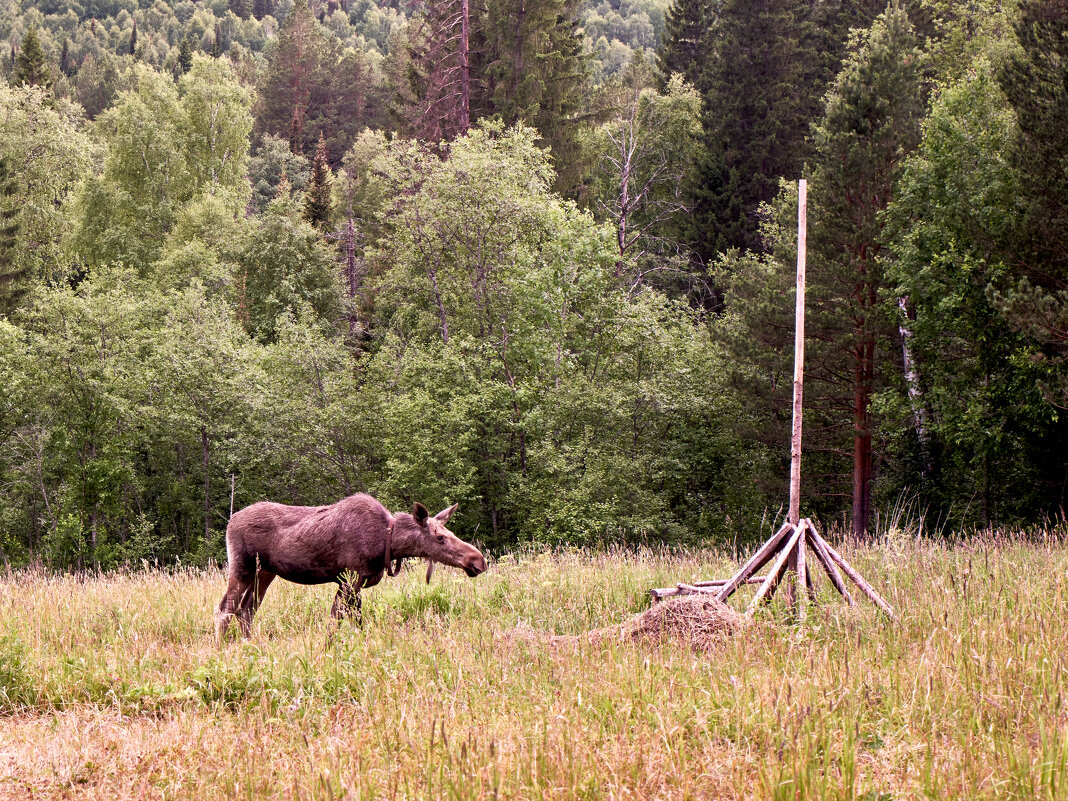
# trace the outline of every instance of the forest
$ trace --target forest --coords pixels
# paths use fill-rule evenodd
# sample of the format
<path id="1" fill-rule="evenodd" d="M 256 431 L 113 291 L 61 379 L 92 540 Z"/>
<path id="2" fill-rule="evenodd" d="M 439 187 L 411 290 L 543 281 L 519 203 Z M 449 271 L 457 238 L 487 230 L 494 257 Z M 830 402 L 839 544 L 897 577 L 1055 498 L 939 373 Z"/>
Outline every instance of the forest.
<path id="1" fill-rule="evenodd" d="M 1068 70 L 1068 1 L 1042 0 L 502 0 L 0 0 L 0 281 L 0 561 L 61 569 L 220 561 L 229 514 L 259 499 L 316 506 L 365 490 L 393 509 L 460 504 L 453 530 L 497 553 L 520 544 L 725 543 L 756 540 L 783 513 L 788 469 L 798 177 L 810 181 L 803 508 L 822 525 L 868 536 L 888 514 L 915 514 L 932 535 L 1063 520 L 1068 460 Z"/>

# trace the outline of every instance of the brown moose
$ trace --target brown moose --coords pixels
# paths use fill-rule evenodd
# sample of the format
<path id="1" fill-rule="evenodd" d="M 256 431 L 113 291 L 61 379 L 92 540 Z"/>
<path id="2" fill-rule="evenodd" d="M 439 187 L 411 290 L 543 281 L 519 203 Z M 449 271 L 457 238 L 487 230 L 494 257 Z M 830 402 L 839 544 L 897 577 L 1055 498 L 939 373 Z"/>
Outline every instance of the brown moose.
<path id="1" fill-rule="evenodd" d="M 253 616 L 275 576 L 300 584 L 338 583 L 339 587 L 330 614 L 339 621 L 355 610 L 357 621 L 362 620 L 360 590 L 378 584 L 385 573 L 395 576 L 405 558 L 425 558 L 429 563 L 426 576 L 428 583 L 436 562 L 459 568 L 473 578 L 486 570 L 486 560 L 477 548 L 457 538 L 445 525 L 458 506 L 454 505 L 432 517 L 421 503 L 414 503 L 413 512 L 392 514 L 370 495 L 357 494 L 327 506 L 311 507 L 291 506 L 270 502 L 257 502 L 233 515 L 227 528 L 228 586 L 215 615 L 216 640 L 220 646 L 231 619 L 236 615 L 245 637 L 250 636 Z"/>

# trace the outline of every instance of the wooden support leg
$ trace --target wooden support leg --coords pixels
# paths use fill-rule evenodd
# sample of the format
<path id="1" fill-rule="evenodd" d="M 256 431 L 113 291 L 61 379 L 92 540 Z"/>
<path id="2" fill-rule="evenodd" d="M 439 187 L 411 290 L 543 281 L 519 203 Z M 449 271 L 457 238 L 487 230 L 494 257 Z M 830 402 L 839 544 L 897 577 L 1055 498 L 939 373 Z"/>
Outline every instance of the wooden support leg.
<path id="1" fill-rule="evenodd" d="M 822 539 L 817 534 L 814 527 L 809 520 L 806 535 L 816 559 L 823 567 L 835 589 L 842 595 L 851 607 L 856 604 L 834 562 L 823 548 Z"/>
<path id="2" fill-rule="evenodd" d="M 875 604 L 891 618 L 895 618 L 893 609 L 834 548 L 816 533 L 815 536 L 831 558 L 837 565 L 861 590 Z"/>
<path id="3" fill-rule="evenodd" d="M 794 550 L 805 529 L 804 524 L 799 524 L 794 531 L 787 544 L 782 550 L 769 571 L 765 580 L 751 601 L 746 611 L 747 616 L 751 616 L 764 598 L 781 577 L 790 555 Z"/>
<path id="4" fill-rule="evenodd" d="M 736 589 L 765 564 L 770 560 L 779 545 L 787 534 L 794 530 L 794 526 L 789 523 L 784 523 L 777 533 L 766 542 L 724 586 L 715 598 L 719 601 L 724 603 Z"/>
<path id="5" fill-rule="evenodd" d="M 806 545 L 806 538 L 803 533 L 798 539 L 796 549 L 796 566 L 795 597 L 798 610 L 799 621 L 804 622 L 807 616 L 808 586 Z M 801 521 L 798 529 L 807 530 L 807 521 Z"/>

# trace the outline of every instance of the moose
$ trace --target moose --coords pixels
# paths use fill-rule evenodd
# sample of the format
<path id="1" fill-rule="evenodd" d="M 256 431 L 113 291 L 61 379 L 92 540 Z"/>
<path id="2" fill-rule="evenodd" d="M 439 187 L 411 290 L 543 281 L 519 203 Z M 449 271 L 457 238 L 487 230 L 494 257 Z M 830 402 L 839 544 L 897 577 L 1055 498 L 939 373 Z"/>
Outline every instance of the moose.
<path id="1" fill-rule="evenodd" d="M 238 617 L 244 638 L 250 636 L 253 617 L 274 577 L 305 585 L 335 583 L 339 585 L 330 613 L 339 622 L 354 611 L 357 624 L 362 623 L 361 589 L 379 584 L 384 574 L 396 576 L 405 558 L 425 558 L 428 562 L 427 583 L 437 563 L 459 568 L 472 578 L 487 570 L 486 560 L 478 549 L 455 536 L 445 526 L 457 508 L 456 504 L 431 517 L 424 504 L 415 502 L 412 513 L 393 514 L 369 494 L 355 494 L 330 505 L 313 507 L 292 506 L 266 501 L 257 502 L 233 515 L 227 528 L 228 586 L 215 614 L 216 641 L 220 647 L 232 617 Z"/>

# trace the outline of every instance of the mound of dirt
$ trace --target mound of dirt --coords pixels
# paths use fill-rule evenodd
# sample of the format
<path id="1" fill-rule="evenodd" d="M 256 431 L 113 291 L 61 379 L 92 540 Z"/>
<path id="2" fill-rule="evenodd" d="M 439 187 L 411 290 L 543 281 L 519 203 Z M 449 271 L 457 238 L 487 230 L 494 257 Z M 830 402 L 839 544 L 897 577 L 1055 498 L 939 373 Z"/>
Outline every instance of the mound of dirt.
<path id="1" fill-rule="evenodd" d="M 528 642 L 539 641 L 555 646 L 572 645 L 582 642 L 598 643 L 611 642 L 631 642 L 675 640 L 686 644 L 698 651 L 709 651 L 726 637 L 745 626 L 748 619 L 709 595 L 689 595 L 665 599 L 623 624 L 593 630 L 581 635 L 552 635 L 537 631 L 527 626 L 518 627 L 509 632 L 510 638 Z"/>

